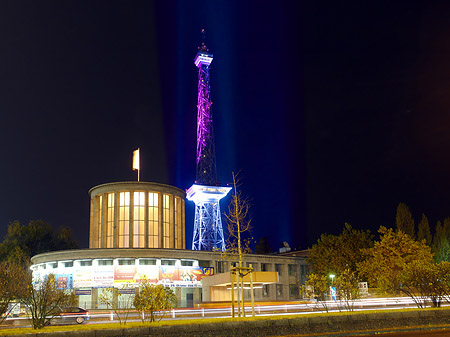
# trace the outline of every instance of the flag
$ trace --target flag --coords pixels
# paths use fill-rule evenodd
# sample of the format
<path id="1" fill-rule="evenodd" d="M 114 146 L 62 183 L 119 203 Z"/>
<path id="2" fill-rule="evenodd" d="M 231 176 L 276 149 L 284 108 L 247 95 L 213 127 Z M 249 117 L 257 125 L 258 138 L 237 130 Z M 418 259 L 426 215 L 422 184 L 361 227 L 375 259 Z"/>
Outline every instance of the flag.
<path id="1" fill-rule="evenodd" d="M 140 162 L 139 147 L 137 150 L 133 151 L 133 170 L 140 170 Z"/>

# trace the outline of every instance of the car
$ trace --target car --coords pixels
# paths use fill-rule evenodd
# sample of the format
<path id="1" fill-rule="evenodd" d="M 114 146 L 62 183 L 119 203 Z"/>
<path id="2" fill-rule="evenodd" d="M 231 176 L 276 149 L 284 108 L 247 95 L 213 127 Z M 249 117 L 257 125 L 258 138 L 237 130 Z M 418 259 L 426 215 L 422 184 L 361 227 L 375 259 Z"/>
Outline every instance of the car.
<path id="1" fill-rule="evenodd" d="M 74 321 L 79 324 L 82 324 L 85 320 L 89 320 L 89 312 L 86 310 L 80 307 L 66 307 L 61 310 L 60 317 L 62 322 L 65 322 Z"/>

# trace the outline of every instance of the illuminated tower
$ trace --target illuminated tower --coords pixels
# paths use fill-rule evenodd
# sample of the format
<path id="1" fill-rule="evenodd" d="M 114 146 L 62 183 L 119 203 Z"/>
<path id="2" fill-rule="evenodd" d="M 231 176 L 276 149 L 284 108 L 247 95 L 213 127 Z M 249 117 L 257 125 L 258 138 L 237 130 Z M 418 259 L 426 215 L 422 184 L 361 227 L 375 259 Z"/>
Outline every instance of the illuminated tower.
<path id="1" fill-rule="evenodd" d="M 228 194 L 231 188 L 217 186 L 217 179 L 215 150 L 213 130 L 213 121 L 211 111 L 210 84 L 209 67 L 213 59 L 213 55 L 211 54 L 203 41 L 195 58 L 194 62 L 198 69 L 197 141 L 196 162 L 196 182 L 187 192 L 187 199 L 195 202 L 195 215 L 192 250 L 219 250 L 224 251 L 225 247 L 220 208 L 219 201 Z M 204 41 L 205 35 L 204 30 L 202 30 L 202 36 Z"/>

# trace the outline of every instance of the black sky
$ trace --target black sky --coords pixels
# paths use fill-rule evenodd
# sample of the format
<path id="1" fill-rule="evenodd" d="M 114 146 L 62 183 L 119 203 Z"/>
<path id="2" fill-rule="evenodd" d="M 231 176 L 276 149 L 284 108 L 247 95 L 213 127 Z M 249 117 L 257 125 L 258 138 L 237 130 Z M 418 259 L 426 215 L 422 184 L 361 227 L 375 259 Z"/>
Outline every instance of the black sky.
<path id="1" fill-rule="evenodd" d="M 255 239 L 266 235 L 276 249 L 283 240 L 295 247 L 305 248 L 315 242 L 321 233 L 339 233 L 345 222 L 374 231 L 381 225 L 394 225 L 396 205 L 400 202 L 407 203 L 418 221 L 423 211 L 429 217 L 433 227 L 436 221 L 450 215 L 450 132 L 450 3 L 442 1 L 280 1 L 268 5 L 258 1 L 5 1 L 0 3 L 0 143 L 2 158 L 0 165 L 0 235 L 4 235 L 9 221 L 42 219 L 56 226 L 71 226 L 82 247 L 88 247 L 89 189 L 104 182 L 136 180 L 131 168 L 131 151 L 140 146 L 142 155 L 142 180 L 168 183 L 187 190 L 195 179 L 195 150 L 197 73 L 193 61 L 200 39 L 200 29 L 206 28 L 208 45 L 214 54 L 211 74 L 218 175 L 223 184 L 231 180 L 231 171 L 242 171 L 244 193 L 252 198 Z M 187 246 L 190 247 L 194 207 L 187 202 Z"/>

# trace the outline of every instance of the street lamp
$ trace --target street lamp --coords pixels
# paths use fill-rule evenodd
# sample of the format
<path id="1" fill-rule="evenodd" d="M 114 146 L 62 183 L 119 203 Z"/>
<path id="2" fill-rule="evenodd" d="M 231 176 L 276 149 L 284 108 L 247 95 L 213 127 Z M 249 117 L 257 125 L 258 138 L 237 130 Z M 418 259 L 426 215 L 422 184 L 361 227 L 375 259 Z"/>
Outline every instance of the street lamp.
<path id="1" fill-rule="evenodd" d="M 332 285 L 334 282 L 335 274 L 330 274 L 329 276 L 331 279 Z"/>

